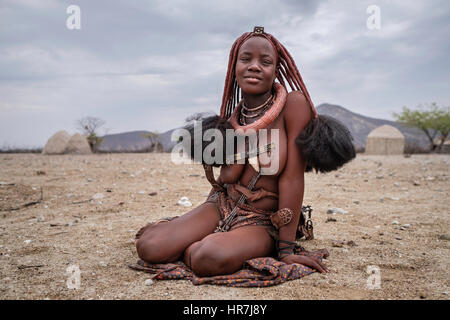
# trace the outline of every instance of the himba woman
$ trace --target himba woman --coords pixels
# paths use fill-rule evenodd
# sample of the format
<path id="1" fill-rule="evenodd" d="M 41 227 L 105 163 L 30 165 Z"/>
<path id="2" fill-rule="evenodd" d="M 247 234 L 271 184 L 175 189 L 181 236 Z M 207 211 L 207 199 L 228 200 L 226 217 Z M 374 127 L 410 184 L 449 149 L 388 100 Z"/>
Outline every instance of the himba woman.
<path id="1" fill-rule="evenodd" d="M 147 263 L 166 263 L 182 260 L 198 277 L 231 274 L 239 270 L 245 261 L 253 258 L 273 256 L 287 264 L 299 263 L 323 273 L 329 272 L 327 266 L 317 258 L 294 254 L 295 242 L 298 232 L 305 184 L 304 173 L 312 168 L 322 172 L 334 170 L 354 157 L 354 151 L 348 131 L 332 119 L 318 115 L 292 57 L 281 43 L 261 27 L 255 27 L 254 31 L 245 33 L 235 41 L 231 49 L 220 115 L 207 120 L 206 126 L 238 129 L 244 132 L 248 129 L 278 129 L 279 137 L 273 146 L 278 169 L 270 175 L 261 175 L 261 166 L 252 165 L 248 159 L 243 163 L 222 164 L 217 182 L 211 174 L 211 167 L 205 165 L 205 171 L 213 187 L 207 201 L 180 217 L 147 225 L 138 232 L 136 246 L 139 257 Z M 287 84 L 292 89 L 287 93 Z"/>

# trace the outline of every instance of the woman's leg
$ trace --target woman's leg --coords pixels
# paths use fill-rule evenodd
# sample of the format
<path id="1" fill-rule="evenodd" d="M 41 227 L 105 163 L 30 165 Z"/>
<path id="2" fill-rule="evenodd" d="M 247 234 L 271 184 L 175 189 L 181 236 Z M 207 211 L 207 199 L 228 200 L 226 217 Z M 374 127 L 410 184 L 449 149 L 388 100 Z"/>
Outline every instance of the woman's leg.
<path id="1" fill-rule="evenodd" d="M 274 242 L 272 238 L 266 230 L 266 227 L 258 226 L 247 226 L 238 228 L 228 232 L 223 232 L 210 234 L 200 241 L 195 242 L 186 249 L 184 256 L 185 263 L 190 266 L 194 273 L 199 276 L 209 276 L 225 274 L 231 274 L 241 269 L 244 262 L 252 258 L 268 256 L 274 251 Z"/>
<path id="2" fill-rule="evenodd" d="M 218 225 L 219 217 L 215 203 L 207 202 L 192 210 L 176 219 L 170 221 L 148 226 L 137 241 L 136 245 L 138 256 L 143 260 L 149 263 L 164 263 L 176 261 L 183 253 L 186 248 L 193 243 L 202 239 L 213 232 Z"/>

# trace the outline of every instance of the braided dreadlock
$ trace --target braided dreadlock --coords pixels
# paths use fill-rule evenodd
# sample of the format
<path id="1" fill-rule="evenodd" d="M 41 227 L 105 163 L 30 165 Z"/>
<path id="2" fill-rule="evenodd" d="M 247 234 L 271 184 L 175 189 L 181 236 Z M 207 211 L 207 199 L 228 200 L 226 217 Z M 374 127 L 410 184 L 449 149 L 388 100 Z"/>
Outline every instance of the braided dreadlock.
<path id="1" fill-rule="evenodd" d="M 274 48 L 277 55 L 277 73 L 276 77 L 281 85 L 286 88 L 286 81 L 292 90 L 298 90 L 303 93 L 311 107 L 314 117 L 317 117 L 317 113 L 297 67 L 293 59 L 287 49 L 274 37 L 270 34 L 264 32 L 262 27 L 255 27 L 255 31 L 245 33 L 236 40 L 231 48 L 222 101 L 220 116 L 222 118 L 228 119 L 239 101 L 241 91 L 237 83 L 235 75 L 235 66 L 239 49 L 245 41 L 254 36 L 260 36 L 266 38 Z"/>

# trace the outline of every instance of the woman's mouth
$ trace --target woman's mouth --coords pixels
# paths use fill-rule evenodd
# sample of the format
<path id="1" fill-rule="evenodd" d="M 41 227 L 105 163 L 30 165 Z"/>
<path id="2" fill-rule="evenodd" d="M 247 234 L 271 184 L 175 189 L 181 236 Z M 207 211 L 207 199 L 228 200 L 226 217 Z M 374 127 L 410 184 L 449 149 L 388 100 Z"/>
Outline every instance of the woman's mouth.
<path id="1" fill-rule="evenodd" d="M 251 84 L 255 84 L 261 81 L 261 79 L 253 77 L 245 77 L 245 79 L 244 77 L 245 81 Z"/>

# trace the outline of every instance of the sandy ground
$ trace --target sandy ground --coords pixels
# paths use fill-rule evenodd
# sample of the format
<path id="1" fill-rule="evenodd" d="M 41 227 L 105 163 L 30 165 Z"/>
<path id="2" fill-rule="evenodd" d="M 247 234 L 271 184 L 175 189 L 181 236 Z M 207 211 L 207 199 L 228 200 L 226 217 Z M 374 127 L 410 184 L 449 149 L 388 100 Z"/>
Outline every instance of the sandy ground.
<path id="1" fill-rule="evenodd" d="M 200 165 L 176 165 L 170 162 L 170 154 L 125 154 L 77 156 L 47 156 L 32 154 L 1 154 L 0 159 L 0 298 L 7 299 L 449 299 L 450 225 L 449 207 L 450 201 L 450 155 L 414 155 L 409 158 L 398 156 L 385 157 L 360 155 L 343 169 L 326 175 L 307 173 L 306 178 L 305 204 L 312 204 L 316 240 L 300 242 L 308 250 L 327 248 L 331 254 L 326 262 L 331 272 L 325 275 L 315 273 L 302 279 L 267 288 L 232 288 L 208 285 L 194 286 L 188 281 L 158 281 L 148 286 L 144 284 L 149 275 L 129 269 L 127 265 L 138 260 L 132 239 L 135 233 L 145 223 L 162 217 L 183 214 L 187 209 L 177 205 L 177 200 L 186 195 L 195 206 L 203 202 L 210 189 Z M 81 276 L 78 289 L 69 289 L 67 284 L 77 286 L 66 269 L 74 266 L 80 270 Z M 330 207 L 337 207 L 347 210 L 347 214 L 326 214 Z M 39 200 L 41 186 L 43 191 L 43 201 L 23 208 L 26 203 Z M 341 248 L 331 245 L 336 239 L 345 243 Z M 88 201 L 97 193 L 103 194 L 105 198 Z M 367 273 L 370 266 L 375 266 L 374 274 Z M 329 218 L 335 218 L 335 222 L 325 222 Z M 357 246 L 347 245 L 351 239 Z"/>

